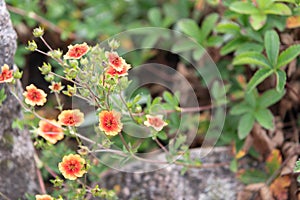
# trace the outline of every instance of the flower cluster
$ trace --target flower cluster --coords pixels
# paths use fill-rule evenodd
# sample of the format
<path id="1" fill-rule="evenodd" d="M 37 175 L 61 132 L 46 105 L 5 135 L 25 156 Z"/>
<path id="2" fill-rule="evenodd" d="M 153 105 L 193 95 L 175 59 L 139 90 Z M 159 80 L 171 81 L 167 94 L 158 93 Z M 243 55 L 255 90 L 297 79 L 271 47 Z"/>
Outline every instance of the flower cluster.
<path id="1" fill-rule="evenodd" d="M 60 171 L 65 178 L 70 180 L 74 180 L 80 177 L 81 177 L 87 172 L 85 168 L 86 161 L 80 155 L 76 154 L 69 154 L 71 155 L 64 156 L 62 160 L 63 161 L 59 163 L 58 167 Z"/>
<path id="2" fill-rule="evenodd" d="M 105 55 L 108 60 L 108 63 L 109 65 L 106 71 L 106 74 L 113 76 L 117 76 L 116 75 L 119 77 L 128 75 L 128 71 L 131 67 L 130 65 L 126 63 L 126 61 L 115 52 L 106 52 Z"/>

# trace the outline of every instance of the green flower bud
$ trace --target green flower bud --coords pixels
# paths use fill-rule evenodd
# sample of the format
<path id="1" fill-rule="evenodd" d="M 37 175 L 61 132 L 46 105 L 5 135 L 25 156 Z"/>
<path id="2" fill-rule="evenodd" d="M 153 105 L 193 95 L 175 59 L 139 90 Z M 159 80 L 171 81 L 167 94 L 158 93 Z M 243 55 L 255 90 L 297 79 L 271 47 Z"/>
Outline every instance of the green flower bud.
<path id="1" fill-rule="evenodd" d="M 72 68 L 73 69 L 67 69 L 65 70 L 66 74 L 66 77 L 69 79 L 75 79 L 77 77 L 78 71 L 77 70 Z"/>
<path id="2" fill-rule="evenodd" d="M 88 63 L 88 59 L 86 58 L 81 58 L 80 60 L 80 64 L 83 65 L 87 65 Z"/>
<path id="3" fill-rule="evenodd" d="M 63 52 L 59 49 L 51 51 L 48 52 L 48 54 L 49 56 L 56 59 L 60 59 L 62 56 Z"/>
<path id="4" fill-rule="evenodd" d="M 34 37 L 39 37 L 43 36 L 44 32 L 44 29 L 40 27 L 36 28 L 33 30 L 33 33 Z"/>
<path id="5" fill-rule="evenodd" d="M 70 66 L 73 68 L 77 68 L 78 66 L 78 61 L 76 60 L 69 60 Z"/>
<path id="6" fill-rule="evenodd" d="M 32 41 L 28 41 L 28 46 L 25 48 L 31 51 L 35 51 L 37 49 L 37 45 L 35 41 L 33 39 Z"/>
<path id="7" fill-rule="evenodd" d="M 119 48 L 120 44 L 119 42 L 113 39 L 114 40 L 109 41 L 109 45 L 111 49 L 115 49 Z"/>
<path id="8" fill-rule="evenodd" d="M 76 86 L 73 87 L 73 86 L 68 85 L 67 87 L 67 91 L 63 91 L 63 95 L 64 94 L 68 96 L 74 96 L 72 95 L 76 94 Z"/>
<path id="9" fill-rule="evenodd" d="M 18 68 L 13 74 L 13 77 L 16 79 L 21 79 L 23 74 L 23 70 L 21 73 Z"/>
<path id="10" fill-rule="evenodd" d="M 49 74 L 47 75 L 46 75 L 44 79 L 48 82 L 52 82 L 54 79 L 55 78 L 54 75 L 50 74 Z"/>
<path id="11" fill-rule="evenodd" d="M 48 63 L 46 63 L 44 62 L 42 67 L 38 67 L 42 74 L 45 75 L 49 74 L 51 72 L 52 66 Z"/>

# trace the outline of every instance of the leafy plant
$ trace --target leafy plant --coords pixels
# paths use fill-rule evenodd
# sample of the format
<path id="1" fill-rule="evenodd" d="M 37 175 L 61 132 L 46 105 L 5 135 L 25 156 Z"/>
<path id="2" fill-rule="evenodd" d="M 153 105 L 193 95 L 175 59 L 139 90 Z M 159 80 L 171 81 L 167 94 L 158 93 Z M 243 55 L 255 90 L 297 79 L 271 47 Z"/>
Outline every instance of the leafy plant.
<path id="1" fill-rule="evenodd" d="M 258 52 L 253 51 L 245 52 L 236 56 L 233 61 L 234 66 L 235 65 L 252 64 L 260 67 L 250 80 L 247 87 L 247 91 L 250 92 L 259 84 L 265 80 L 265 79 L 274 74 L 276 75 L 276 90 L 281 92 L 284 88 L 286 83 L 286 72 L 282 68 L 284 67 L 293 60 L 300 54 L 300 45 L 293 45 L 287 48 L 286 50 L 279 53 L 280 46 L 279 35 L 274 31 L 272 30 L 265 33 L 264 41 L 264 45 L 267 56 L 262 55 Z"/>

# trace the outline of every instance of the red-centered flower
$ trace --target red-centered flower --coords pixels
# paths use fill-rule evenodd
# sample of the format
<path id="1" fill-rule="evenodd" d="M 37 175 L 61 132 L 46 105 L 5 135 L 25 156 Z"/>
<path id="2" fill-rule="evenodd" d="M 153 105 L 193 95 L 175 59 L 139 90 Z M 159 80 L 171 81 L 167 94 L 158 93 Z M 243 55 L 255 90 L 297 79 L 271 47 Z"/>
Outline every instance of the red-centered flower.
<path id="1" fill-rule="evenodd" d="M 9 66 L 6 64 L 4 64 L 1 68 L 2 72 L 1 70 L 0 79 L 0 83 L 9 82 L 11 82 L 13 79 L 13 70 L 9 70 Z"/>
<path id="2" fill-rule="evenodd" d="M 123 125 L 120 120 L 121 116 L 121 114 L 115 111 L 109 111 L 103 110 L 105 111 L 101 111 L 99 115 L 99 126 L 100 128 L 106 135 L 113 136 L 117 135 L 122 129 L 123 127 Z"/>
<path id="3" fill-rule="evenodd" d="M 81 43 L 83 44 L 76 44 L 73 46 L 74 45 L 69 45 L 68 48 L 68 52 L 64 55 L 64 59 L 79 59 L 89 51 L 89 46 L 85 43 Z"/>
<path id="4" fill-rule="evenodd" d="M 106 57 L 108 58 L 109 66 L 114 68 L 115 70 L 119 72 L 123 70 L 123 65 L 126 64 L 125 60 L 121 57 L 115 52 L 106 52 Z"/>
<path id="5" fill-rule="evenodd" d="M 38 200 L 54 200 L 52 199 L 54 198 L 49 195 L 46 194 L 42 195 L 35 195 L 35 199 Z"/>
<path id="6" fill-rule="evenodd" d="M 57 143 L 57 141 L 61 140 L 64 138 L 64 134 L 63 129 L 62 129 L 60 124 L 55 120 L 40 120 L 39 122 L 38 135 L 42 136 L 42 137 L 48 141 L 53 144 Z"/>
<path id="7" fill-rule="evenodd" d="M 85 166 L 86 161 L 80 155 L 76 154 L 69 154 L 71 155 L 64 156 L 62 162 L 60 162 L 58 166 L 59 170 L 66 179 L 73 180 L 78 179 L 76 178 L 81 177 L 86 173 Z"/>
<path id="8" fill-rule="evenodd" d="M 46 98 L 47 94 L 42 90 L 37 88 L 35 85 L 32 84 L 26 87 L 26 91 L 23 94 L 23 95 L 25 98 L 25 102 L 30 105 L 34 106 L 36 105 L 40 106 L 44 105 L 44 104 L 47 100 Z"/>
<path id="9" fill-rule="evenodd" d="M 144 125 L 148 127 L 153 127 L 156 131 L 160 131 L 162 130 L 164 126 L 169 125 L 164 121 L 163 120 L 163 115 L 153 115 L 155 116 L 150 115 L 146 115 L 147 120 L 145 122 L 144 120 Z"/>
<path id="10" fill-rule="evenodd" d="M 61 85 L 61 82 L 53 82 L 52 82 L 50 87 L 49 85 L 49 89 L 53 92 L 60 93 L 60 91 L 65 87 Z"/>
<path id="11" fill-rule="evenodd" d="M 84 119 L 84 115 L 79 109 L 76 109 L 72 110 L 66 110 L 62 111 L 58 117 L 58 120 L 60 124 L 67 126 L 79 126 L 83 123 Z"/>
<path id="12" fill-rule="evenodd" d="M 117 71 L 114 67 L 111 66 L 106 70 L 106 74 L 108 74 L 112 76 L 119 76 L 119 77 L 128 75 L 128 70 L 131 68 L 130 65 L 125 63 L 124 65 L 123 63 L 122 69 L 121 71 Z"/>

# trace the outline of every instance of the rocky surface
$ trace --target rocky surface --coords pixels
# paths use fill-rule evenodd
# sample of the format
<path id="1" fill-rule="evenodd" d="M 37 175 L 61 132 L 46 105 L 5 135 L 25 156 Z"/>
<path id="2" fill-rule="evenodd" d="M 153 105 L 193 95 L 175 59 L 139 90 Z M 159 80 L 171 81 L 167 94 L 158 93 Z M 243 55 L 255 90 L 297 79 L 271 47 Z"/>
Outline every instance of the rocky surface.
<path id="1" fill-rule="evenodd" d="M 21 109 L 17 101 L 10 93 L 8 87 L 4 84 L 0 84 L 0 90 L 4 87 L 7 95 L 7 98 L 0 107 L 0 186 L 0 199 L 24 199 L 24 193 L 33 193 L 37 189 L 34 157 L 33 159 L 34 149 L 28 131 L 22 131 L 12 128 L 12 123 L 14 119 L 18 118 L 18 119 L 22 118 Z M 10 16 L 6 8 L 4 0 L 0 0 L 0 66 L 7 64 L 12 68 L 14 61 L 14 55 L 17 47 L 16 43 L 17 35 L 13 28 L 10 20 Z M 17 89 L 20 97 L 22 93 L 22 89 L 20 84 L 18 84 Z"/>
<path id="2" fill-rule="evenodd" d="M 242 189 L 243 185 L 236 179 L 234 174 L 229 169 L 229 163 L 232 159 L 229 148 L 214 148 L 213 151 L 203 158 L 202 159 L 204 167 L 200 169 L 196 168 L 189 169 L 184 175 L 181 175 L 181 171 L 182 167 L 175 165 L 170 165 L 158 170 L 150 172 L 142 173 L 142 171 L 150 171 L 157 166 L 147 163 L 134 163 L 129 165 L 124 168 L 124 171 L 135 171 L 140 173 L 129 173 L 116 171 L 112 171 L 102 179 L 100 185 L 111 189 L 114 188 L 119 188 L 118 195 L 120 199 L 141 200 L 150 200 L 154 199 L 165 200 L 235 200 L 238 192 Z M 192 157 L 201 157 L 201 153 L 205 152 L 206 149 L 198 149 L 191 151 Z"/>

